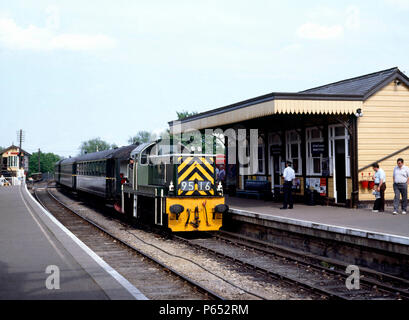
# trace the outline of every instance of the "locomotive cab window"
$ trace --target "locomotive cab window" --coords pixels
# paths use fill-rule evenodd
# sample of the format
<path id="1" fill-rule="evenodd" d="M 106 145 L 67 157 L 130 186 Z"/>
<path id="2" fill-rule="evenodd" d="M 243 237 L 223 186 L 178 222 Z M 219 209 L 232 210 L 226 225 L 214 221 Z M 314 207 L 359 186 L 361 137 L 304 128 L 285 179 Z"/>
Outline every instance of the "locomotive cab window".
<path id="1" fill-rule="evenodd" d="M 151 151 L 153 146 L 149 147 L 143 151 L 140 157 L 140 164 L 143 165 L 147 165 L 148 163 L 148 155 L 149 155 Z"/>

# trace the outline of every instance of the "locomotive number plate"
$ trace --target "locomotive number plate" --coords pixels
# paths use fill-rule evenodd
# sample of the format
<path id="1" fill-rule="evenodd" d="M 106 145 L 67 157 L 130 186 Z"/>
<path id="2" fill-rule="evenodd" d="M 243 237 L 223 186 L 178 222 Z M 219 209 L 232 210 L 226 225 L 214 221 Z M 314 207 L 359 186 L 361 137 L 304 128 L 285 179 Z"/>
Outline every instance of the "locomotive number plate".
<path id="1" fill-rule="evenodd" d="M 195 190 L 195 181 L 182 181 L 180 185 L 180 189 L 183 191 L 191 191 Z M 198 181 L 197 183 L 199 192 L 200 191 L 207 191 L 211 190 L 211 187 L 212 185 L 210 181 Z"/>

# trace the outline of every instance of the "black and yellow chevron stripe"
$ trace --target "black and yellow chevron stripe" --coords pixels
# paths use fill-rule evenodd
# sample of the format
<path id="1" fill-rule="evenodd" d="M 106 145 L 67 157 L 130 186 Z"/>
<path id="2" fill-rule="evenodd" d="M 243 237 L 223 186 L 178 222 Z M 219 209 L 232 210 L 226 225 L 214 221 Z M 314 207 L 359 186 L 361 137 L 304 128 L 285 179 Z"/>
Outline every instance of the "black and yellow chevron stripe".
<path id="1" fill-rule="evenodd" d="M 185 196 L 197 196 L 201 195 L 206 196 L 214 195 L 214 187 L 215 175 L 214 162 L 213 158 L 209 157 L 197 157 L 193 155 L 186 157 L 181 157 L 178 159 L 180 164 L 178 166 L 178 195 Z M 191 181 L 195 182 L 194 186 L 194 190 L 190 191 L 183 191 L 181 188 L 181 183 L 184 181 Z M 209 181 L 211 184 L 211 188 L 207 191 L 198 189 L 198 181 Z"/>

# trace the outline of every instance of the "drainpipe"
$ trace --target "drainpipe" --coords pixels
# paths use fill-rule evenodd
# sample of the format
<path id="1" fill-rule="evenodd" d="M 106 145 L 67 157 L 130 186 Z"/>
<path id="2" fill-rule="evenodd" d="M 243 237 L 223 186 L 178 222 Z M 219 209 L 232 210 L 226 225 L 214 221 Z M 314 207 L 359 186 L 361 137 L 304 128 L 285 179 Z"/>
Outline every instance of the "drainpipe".
<path id="1" fill-rule="evenodd" d="M 352 115 L 352 135 L 353 133 L 352 140 L 351 148 L 352 154 L 352 184 L 351 203 L 351 207 L 356 208 L 357 208 L 358 203 L 359 199 L 359 195 L 358 172 L 358 132 L 357 128 L 358 124 L 358 119 L 356 116 Z"/>

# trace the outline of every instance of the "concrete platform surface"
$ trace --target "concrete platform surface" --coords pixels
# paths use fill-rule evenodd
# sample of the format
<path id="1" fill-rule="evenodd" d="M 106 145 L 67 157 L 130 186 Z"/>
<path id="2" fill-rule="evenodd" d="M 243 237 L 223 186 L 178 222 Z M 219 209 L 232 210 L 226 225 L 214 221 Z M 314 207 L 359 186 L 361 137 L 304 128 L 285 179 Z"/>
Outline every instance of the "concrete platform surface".
<path id="1" fill-rule="evenodd" d="M 343 233 L 403 244 L 409 244 L 409 214 L 405 215 L 392 215 L 392 212 L 374 213 L 368 209 L 352 209 L 328 206 L 309 206 L 301 204 L 295 204 L 294 209 L 280 210 L 282 204 L 269 201 L 258 200 L 233 197 L 226 197 L 226 203 L 230 206 L 231 212 L 235 214 L 244 215 L 261 219 L 266 219 L 323 230 Z"/>
<path id="2" fill-rule="evenodd" d="M 21 299 L 26 300 L 53 299 L 147 299 L 142 293 L 102 260 L 36 202 L 28 192 L 25 186 L 16 186 L 12 187 L 0 187 L 0 299 Z M 60 278 L 59 289 L 47 289 L 46 281 L 48 277 L 57 275 L 55 267 L 48 266 L 58 266 Z M 56 282 L 49 279 L 49 283 L 55 284 Z M 46 267 L 52 268 L 46 273 Z"/>

